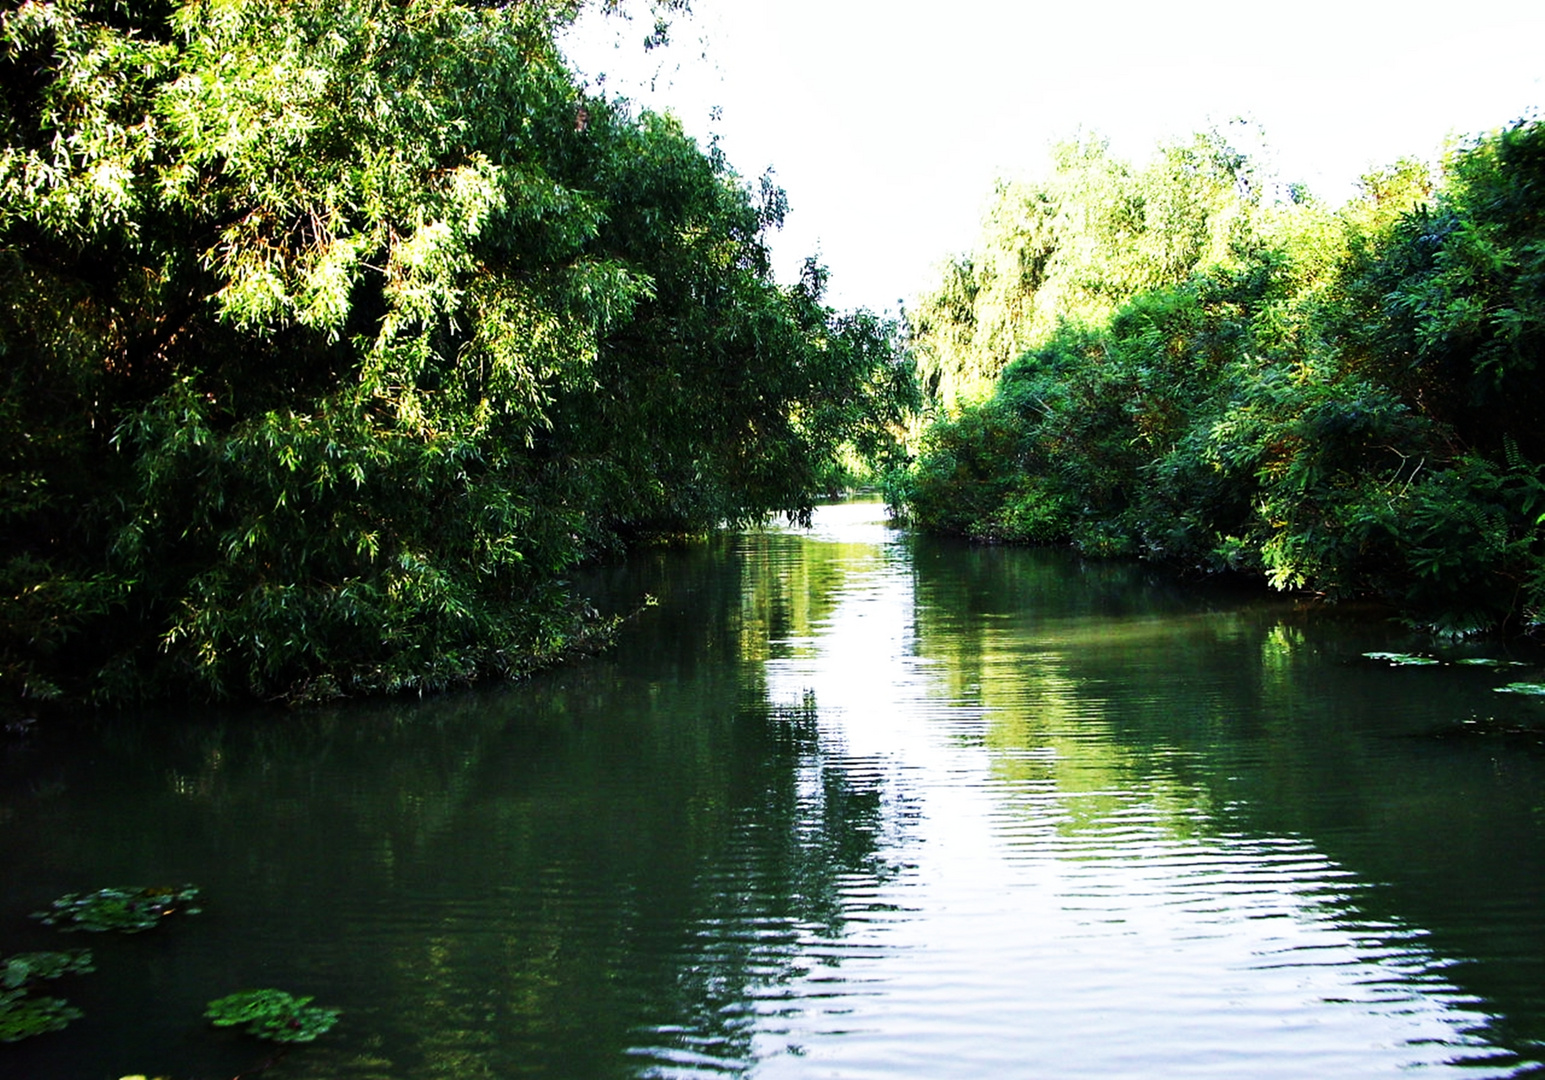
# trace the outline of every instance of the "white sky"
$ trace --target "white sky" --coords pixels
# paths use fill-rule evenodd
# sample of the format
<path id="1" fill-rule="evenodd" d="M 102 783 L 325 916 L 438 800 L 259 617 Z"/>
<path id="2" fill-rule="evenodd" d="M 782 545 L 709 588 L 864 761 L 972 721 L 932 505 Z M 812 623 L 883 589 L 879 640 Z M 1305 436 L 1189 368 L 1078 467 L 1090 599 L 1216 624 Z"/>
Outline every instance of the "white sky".
<path id="1" fill-rule="evenodd" d="M 579 71 L 649 108 L 673 111 L 701 142 L 716 131 L 731 164 L 750 181 L 772 165 L 789 198 L 792 213 L 774 245 L 779 280 L 793 280 L 804 255 L 817 253 L 831 270 L 830 303 L 890 311 L 932 286 L 942 259 L 971 249 L 994 178 L 1044 175 L 1049 144 L 1083 131 L 1105 135 L 1119 155 L 1140 162 L 1160 143 L 1244 115 L 1261 126 L 1282 181 L 1301 181 L 1332 203 L 1347 198 L 1360 174 L 1405 155 L 1436 159 L 1446 139 L 1497 128 L 1545 104 L 1545 0 L 1476 0 L 1444 5 L 1392 0 L 1300 0 L 1276 5 L 1237 0 L 1030 0 L 953 0 L 924 4 L 913 0 L 693 0 L 694 14 L 676 17 L 669 48 L 644 53 L 645 5 L 636 2 L 638 21 L 587 16 L 565 43 Z"/>

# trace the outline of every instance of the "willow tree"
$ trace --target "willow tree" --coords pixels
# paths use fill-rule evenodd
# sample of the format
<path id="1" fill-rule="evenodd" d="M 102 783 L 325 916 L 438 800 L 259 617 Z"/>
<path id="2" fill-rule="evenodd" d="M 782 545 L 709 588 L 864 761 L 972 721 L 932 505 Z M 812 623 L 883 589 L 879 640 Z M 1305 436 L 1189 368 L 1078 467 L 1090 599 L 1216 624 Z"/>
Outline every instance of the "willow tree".
<path id="1" fill-rule="evenodd" d="M 911 317 L 922 375 L 947 413 L 989 396 L 1000 372 L 1027 349 L 1043 345 L 1065 324 L 1102 322 L 1134 295 L 1180 284 L 1199 271 L 1236 262 L 1239 246 L 1250 244 L 1263 186 L 1251 160 L 1218 131 L 1162 146 L 1148 164 L 1138 168 L 1112 155 L 1103 139 L 1068 142 L 1054 147 L 1052 174 L 1040 181 L 1000 181 L 992 194 L 975 251 L 946 265 L 939 286 L 921 298 Z"/>
<path id="2" fill-rule="evenodd" d="M 640 519 L 679 528 L 808 507 L 813 466 L 869 421 L 825 408 L 873 385 L 871 368 L 892 363 L 799 288 L 773 282 L 763 242 L 781 199 L 758 200 L 718 156 L 700 151 L 674 124 L 583 93 L 553 46 L 574 5 L 556 2 L 494 5 L 448 0 L 28 1 L 0 14 L 0 606 L 0 678 L 22 698 L 83 694 L 109 700 L 182 693 L 304 696 L 423 688 L 525 670 L 561 655 L 587 632 L 561 580 L 566 568 Z"/>
<path id="3" fill-rule="evenodd" d="M 1249 187 L 1221 183 L 1238 165 L 1210 174 L 1169 155 L 1157 186 L 1133 188 L 1101 180 L 1065 206 L 1085 237 L 1102 238 L 1091 250 L 1059 238 L 1048 267 L 1070 253 L 1092 272 L 1044 276 L 1083 289 L 1083 304 L 1067 304 L 1064 325 L 1002 367 L 990 396 L 929 427 L 915 467 L 892 486 L 920 526 L 992 540 L 1073 544 L 1084 552 L 1161 559 L 1190 571 L 1251 573 L 1280 588 L 1309 589 L 1328 597 L 1376 597 L 1396 606 L 1413 624 L 1448 635 L 1545 624 L 1545 284 L 1545 124 L 1528 118 L 1453 150 L 1439 177 L 1410 159 L 1364 179 L 1361 197 L 1334 211 L 1292 192 L 1286 199 L 1256 200 Z M 949 303 L 931 309 L 953 316 L 972 295 L 969 317 L 980 332 L 1001 289 L 983 272 L 964 289 L 959 273 L 946 280 Z M 1113 311 L 1100 317 L 1100 290 L 1118 298 L 1132 290 Z M 982 334 L 963 342 L 967 359 L 981 355 Z M 1034 251 L 1021 229 L 1006 248 Z M 1138 202 L 1113 197 L 1148 191 Z"/>

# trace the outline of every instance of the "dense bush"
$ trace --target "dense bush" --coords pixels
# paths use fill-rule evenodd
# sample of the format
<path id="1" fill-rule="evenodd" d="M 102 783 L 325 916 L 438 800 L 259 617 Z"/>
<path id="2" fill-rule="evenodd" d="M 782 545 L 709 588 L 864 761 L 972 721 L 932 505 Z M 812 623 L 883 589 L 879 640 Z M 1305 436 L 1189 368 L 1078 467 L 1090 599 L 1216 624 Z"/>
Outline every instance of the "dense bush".
<path id="1" fill-rule="evenodd" d="M 1192 261 L 1142 255 L 1131 234 L 1079 238 L 1084 280 L 1137 283 L 1109 311 L 1064 303 L 1059 323 L 1030 336 L 1017 358 L 999 367 L 981 351 L 957 364 L 963 372 L 995 371 L 990 397 L 955 407 L 926 432 L 914 471 L 893 489 L 919 525 L 991 540 L 1074 543 L 1087 552 L 1159 558 L 1207 572 L 1227 569 L 1259 574 L 1278 587 L 1387 598 L 1420 622 L 1454 634 L 1540 618 L 1545 605 L 1540 461 L 1545 460 L 1545 228 L 1545 124 L 1527 120 L 1453 152 L 1438 186 L 1412 161 L 1366 179 L 1363 196 L 1335 214 L 1293 192 L 1269 202 L 1257 186 L 1238 185 L 1233 210 L 1208 202 L 1204 220 L 1228 219 L 1228 243 L 1186 247 Z M 936 362 L 962 339 L 934 303 L 918 351 Z M 1065 298 L 1070 284 L 1043 276 L 1036 289 Z M 958 265 L 939 295 L 962 294 Z M 1032 245 L 1028 259 L 1052 266 L 1058 257 Z M 1194 176 L 1166 175 L 1159 187 L 1196 184 Z M 1022 310 L 1048 301 L 1040 296 L 1018 298 Z M 1235 159 L 1235 175 L 1254 175 Z"/>
<path id="2" fill-rule="evenodd" d="M 801 515 L 844 447 L 882 443 L 906 390 L 893 327 L 865 315 L 840 317 L 821 304 L 819 267 L 788 288 L 771 279 L 764 235 L 780 223 L 784 198 L 768 184 L 755 191 L 672 122 L 581 91 L 553 45 L 576 4 L 353 0 L 200 3 L 61 0 L 8 5 L 0 19 L 0 680 L 8 697 L 119 700 L 172 694 L 316 697 L 342 692 L 422 690 L 547 663 L 600 629 L 563 584 L 575 561 L 649 531 L 693 531 L 774 512 Z"/>

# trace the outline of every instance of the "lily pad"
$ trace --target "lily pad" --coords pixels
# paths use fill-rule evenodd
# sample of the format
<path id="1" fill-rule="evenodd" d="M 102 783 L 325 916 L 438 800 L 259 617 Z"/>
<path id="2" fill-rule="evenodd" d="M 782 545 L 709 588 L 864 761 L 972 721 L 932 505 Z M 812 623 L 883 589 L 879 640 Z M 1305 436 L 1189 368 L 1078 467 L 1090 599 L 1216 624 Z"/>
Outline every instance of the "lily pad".
<path id="1" fill-rule="evenodd" d="M 72 950 L 67 952 L 36 952 L 15 954 L 0 961 L 0 989 L 14 990 L 39 980 L 58 978 L 62 975 L 84 973 L 94 970 L 91 953 L 87 950 Z"/>
<path id="2" fill-rule="evenodd" d="M 1393 666 L 1429 666 L 1442 664 L 1440 660 L 1415 654 L 1392 652 L 1373 651 L 1361 654 L 1367 658 L 1386 662 Z"/>
<path id="3" fill-rule="evenodd" d="M 1523 662 L 1519 661 L 1475 657 L 1477 658 L 1464 658 L 1454 661 L 1460 665 L 1489 667 L 1494 668 L 1517 667 L 1524 667 L 1529 666 Z"/>
<path id="4" fill-rule="evenodd" d="M 33 997 L 28 994 L 29 985 L 41 980 L 53 979 L 65 974 L 92 971 L 91 954 L 85 950 L 75 950 L 68 952 L 41 952 L 16 954 L 0 960 L 0 1042 L 15 1042 L 28 1037 L 61 1029 L 84 1014 L 62 999 L 50 997 Z"/>
<path id="5" fill-rule="evenodd" d="M 83 1013 L 62 999 L 50 997 L 30 997 L 23 990 L 0 991 L 0 1042 L 9 1043 L 33 1036 L 62 1029 L 72 1021 L 81 1017 Z"/>
<path id="6" fill-rule="evenodd" d="M 309 1042 L 331 1029 L 337 1022 L 341 1010 L 310 1005 L 312 997 L 298 997 L 281 990 L 267 988 L 239 992 L 209 1002 L 204 1015 L 216 1026 L 245 1026 L 243 1030 L 260 1038 L 283 1043 Z"/>
<path id="7" fill-rule="evenodd" d="M 1515 682 L 1503 687 L 1495 688 L 1496 692 L 1503 693 L 1511 693 L 1532 696 L 1545 696 L 1545 683 Z"/>
<path id="8" fill-rule="evenodd" d="M 114 930 L 126 933 L 135 933 L 155 927 L 163 917 L 178 911 L 194 915 L 200 910 L 194 905 L 200 890 L 191 884 L 178 887 L 164 886 L 142 887 L 107 887 L 94 892 L 66 894 L 53 902 L 47 911 L 32 913 L 32 917 L 65 931 L 84 930 L 95 932 Z"/>

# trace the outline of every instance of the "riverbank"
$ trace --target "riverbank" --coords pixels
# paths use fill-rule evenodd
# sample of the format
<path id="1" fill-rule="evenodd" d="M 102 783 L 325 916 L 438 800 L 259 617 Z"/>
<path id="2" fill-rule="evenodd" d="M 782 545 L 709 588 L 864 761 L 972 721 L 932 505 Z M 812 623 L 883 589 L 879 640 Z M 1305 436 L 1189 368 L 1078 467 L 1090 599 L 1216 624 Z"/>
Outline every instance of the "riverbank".
<path id="1" fill-rule="evenodd" d="M 1438 174 L 1411 160 L 1365 178 L 1363 196 L 1338 210 L 1263 184 L 1254 164 L 1212 135 L 1166 148 L 1145 171 L 1111 161 L 1098 144 L 1063 148 L 1056 174 L 1043 184 L 1004 187 L 979 251 L 957 265 L 914 315 L 914 348 L 939 413 L 921 437 L 917 462 L 890 478 L 889 496 L 918 527 L 991 541 L 1070 544 L 1083 554 L 1134 556 L 1201 573 L 1232 571 L 1332 599 L 1377 598 L 1438 636 L 1532 633 L 1545 613 L 1545 366 L 1545 282 L 1535 270 L 1545 233 L 1532 193 L 1545 184 L 1545 125 L 1527 119 L 1458 147 Z"/>

